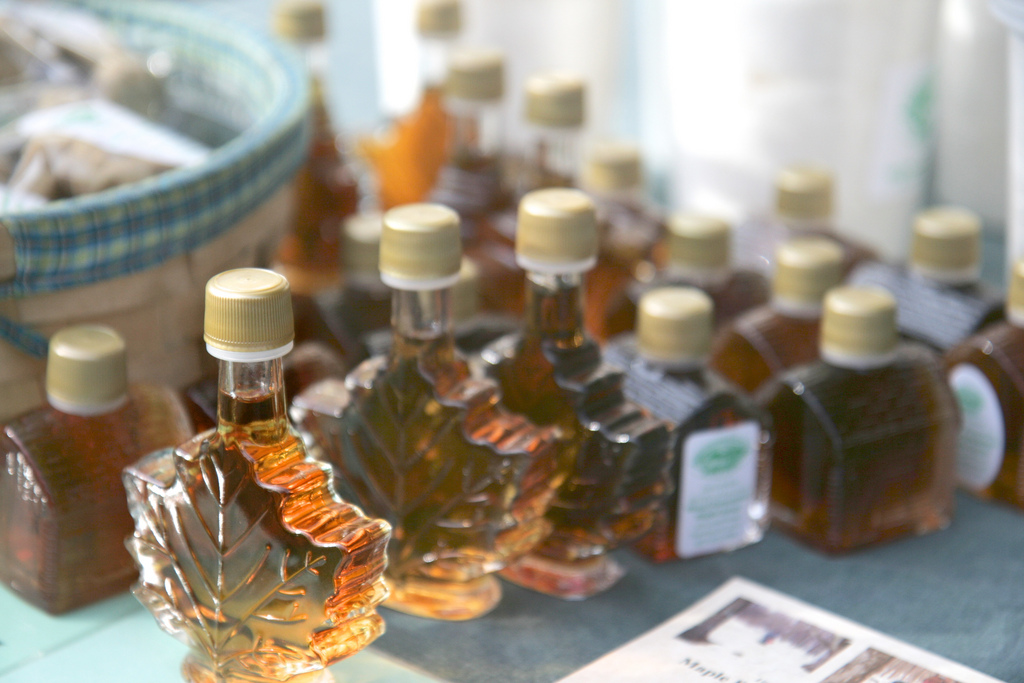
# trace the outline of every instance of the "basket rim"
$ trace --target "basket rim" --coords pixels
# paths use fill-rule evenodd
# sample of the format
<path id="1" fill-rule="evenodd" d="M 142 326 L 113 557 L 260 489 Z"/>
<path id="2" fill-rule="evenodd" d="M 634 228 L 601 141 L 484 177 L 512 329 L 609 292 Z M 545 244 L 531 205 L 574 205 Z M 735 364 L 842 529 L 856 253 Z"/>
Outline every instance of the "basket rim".
<path id="1" fill-rule="evenodd" d="M 171 190 L 182 188 L 234 165 L 280 137 L 290 126 L 299 125 L 306 116 L 310 93 L 304 67 L 295 52 L 252 26 L 233 20 L 221 10 L 208 7 L 184 6 L 169 0 L 149 0 L 145 4 L 125 3 L 114 0 L 61 0 L 60 4 L 100 12 L 117 12 L 185 29 L 206 28 L 211 19 L 219 25 L 231 25 L 232 45 L 243 43 L 268 55 L 267 61 L 279 67 L 279 72 L 267 77 L 288 86 L 279 90 L 263 115 L 224 144 L 212 149 L 200 164 L 170 169 L 140 180 L 85 195 L 51 201 L 41 207 L 2 214 L 0 218 L 15 217 L 19 220 L 48 217 L 69 211 L 93 212 L 115 201 L 120 204 L 150 196 L 153 189 Z M 0 221 L 0 229 L 7 227 Z M 3 1 L 0 6 L 11 4 Z"/>

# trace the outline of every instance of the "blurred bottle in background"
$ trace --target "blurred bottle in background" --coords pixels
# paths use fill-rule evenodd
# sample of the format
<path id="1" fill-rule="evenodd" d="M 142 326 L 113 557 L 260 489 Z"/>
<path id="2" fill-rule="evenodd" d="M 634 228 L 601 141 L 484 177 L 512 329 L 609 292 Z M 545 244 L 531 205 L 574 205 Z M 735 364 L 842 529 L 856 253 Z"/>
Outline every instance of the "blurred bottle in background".
<path id="1" fill-rule="evenodd" d="M 604 313 L 612 298 L 636 278 L 649 277 L 655 270 L 655 251 L 666 231 L 661 213 L 645 197 L 640 151 L 635 145 L 618 142 L 604 142 L 592 148 L 585 164 L 582 179 L 583 187 L 595 202 L 598 217 L 599 247 L 598 262 L 587 281 L 587 318 L 591 333 L 601 340 L 605 340 Z"/>
<path id="2" fill-rule="evenodd" d="M 324 82 L 326 77 L 325 20 L 323 4 L 317 0 L 281 0 L 274 6 L 272 20 L 275 33 L 301 50 L 312 78 L 312 104 L 313 132 L 308 160 L 295 177 L 291 227 L 280 244 L 277 256 L 279 267 L 288 278 L 296 295 L 308 295 L 327 288 L 337 283 L 340 242 L 339 227 L 343 219 L 356 211 L 359 199 L 359 190 L 356 176 L 343 160 L 325 103 Z"/>
<path id="3" fill-rule="evenodd" d="M 866 262 L 857 267 L 849 276 L 849 282 L 854 285 L 882 287 L 890 292 L 899 304 L 897 321 L 900 333 L 907 338 L 927 344 L 937 350 L 945 352 L 985 325 L 1001 319 L 1003 314 L 1002 298 L 999 292 L 980 280 L 981 248 L 981 220 L 975 213 L 956 207 L 934 207 L 918 213 L 913 223 L 913 240 L 910 257 L 906 265 L 894 265 L 877 262 Z"/>
<path id="4" fill-rule="evenodd" d="M 872 250 L 858 242 L 844 237 L 835 229 L 833 202 L 833 175 L 825 169 L 811 166 L 789 166 L 778 172 L 775 181 L 775 208 L 770 216 L 751 216 L 738 224 L 735 233 L 734 259 L 738 265 L 758 270 L 768 275 L 773 272 L 774 259 L 777 249 L 791 238 L 803 236 L 823 236 L 836 242 L 843 249 L 843 273 L 848 273 L 859 263 L 877 258 Z"/>
<path id="5" fill-rule="evenodd" d="M 695 213 L 677 213 L 669 218 L 667 237 L 669 257 L 667 266 L 648 281 L 635 280 L 611 296 L 604 314 L 604 333 L 608 337 L 632 331 L 635 327 L 639 300 L 645 292 L 658 287 L 675 286 L 696 287 L 709 295 L 714 303 L 714 320 L 716 330 L 749 309 L 766 303 L 771 295 L 767 279 L 759 272 L 749 269 L 735 267 L 731 256 L 732 228 L 728 222 L 717 217 Z"/>
<path id="6" fill-rule="evenodd" d="M 442 98 L 449 53 L 461 29 L 461 6 L 459 0 L 419 0 L 416 13 L 416 25 L 422 47 L 420 61 L 422 72 L 421 95 L 416 109 L 399 120 L 385 133 L 363 140 L 360 149 L 376 172 L 380 206 L 385 209 L 423 200 L 435 185 L 438 174 L 445 160 L 448 146 L 448 124 Z M 389 21 L 394 19 L 383 12 L 377 15 L 377 21 Z"/>

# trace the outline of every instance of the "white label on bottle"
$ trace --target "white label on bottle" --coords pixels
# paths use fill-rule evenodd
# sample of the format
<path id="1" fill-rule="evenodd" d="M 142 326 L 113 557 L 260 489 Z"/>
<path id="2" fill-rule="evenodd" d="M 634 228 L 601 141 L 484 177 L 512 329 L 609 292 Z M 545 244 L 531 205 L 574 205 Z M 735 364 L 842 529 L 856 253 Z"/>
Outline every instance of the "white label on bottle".
<path id="1" fill-rule="evenodd" d="M 958 441 L 957 473 L 961 484 L 970 489 L 984 489 L 993 482 L 1002 465 L 1005 451 L 1005 429 L 1002 411 L 996 391 L 984 374 L 975 366 L 968 364 L 959 364 L 952 369 L 949 379 L 959 402 L 963 421 Z"/>
<path id="2" fill-rule="evenodd" d="M 876 136 L 870 176 L 869 192 L 875 201 L 884 201 L 918 195 L 926 179 L 932 138 L 932 118 L 933 106 L 932 71 L 930 63 L 922 62 L 893 66 L 884 79 L 876 122 Z"/>
<path id="3" fill-rule="evenodd" d="M 755 496 L 761 436 L 761 427 L 756 421 L 746 421 L 732 426 L 698 431 L 684 439 L 675 548 L 678 556 L 687 558 L 741 546 L 746 538 L 754 534 L 756 523 L 751 517 L 751 509 Z"/>

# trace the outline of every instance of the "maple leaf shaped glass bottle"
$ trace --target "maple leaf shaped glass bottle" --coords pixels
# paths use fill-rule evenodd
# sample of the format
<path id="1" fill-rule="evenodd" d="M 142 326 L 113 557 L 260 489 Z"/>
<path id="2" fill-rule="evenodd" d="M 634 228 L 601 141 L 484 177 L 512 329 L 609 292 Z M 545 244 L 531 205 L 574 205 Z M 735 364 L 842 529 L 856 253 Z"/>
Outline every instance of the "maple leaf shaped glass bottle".
<path id="1" fill-rule="evenodd" d="M 4 459 L 0 473 L 0 580 L 30 603 L 54 614 L 77 608 L 127 589 L 137 574 L 123 543 L 133 525 L 119 485 L 121 469 L 153 449 L 167 447 L 188 438 L 193 432 L 183 405 L 174 392 L 159 386 L 127 384 L 125 341 L 112 329 L 104 326 L 84 325 L 62 329 L 50 339 L 46 372 L 47 404 L 13 419 L 0 429 L 0 446 Z"/>
<path id="2" fill-rule="evenodd" d="M 650 532 L 633 546 L 638 552 L 658 562 L 738 549 L 761 540 L 767 526 L 771 460 L 771 438 L 765 414 L 735 387 L 707 367 L 713 324 L 713 304 L 706 294 L 694 288 L 677 287 L 652 290 L 642 297 L 636 334 L 619 337 L 606 348 L 606 359 L 626 369 L 625 394 L 674 427 L 672 438 L 674 492 L 667 501 L 667 516 L 659 519 Z"/>
<path id="3" fill-rule="evenodd" d="M 928 533 L 948 526 L 954 506 L 956 444 L 960 423 L 956 402 L 936 353 L 921 344 L 898 341 L 895 299 L 881 288 L 838 287 L 826 294 L 820 340 L 821 361 L 786 372 L 757 398 L 771 415 L 776 434 L 773 459 L 771 507 L 773 523 L 810 545 L 830 553 L 843 552 L 908 535 Z"/>
<path id="4" fill-rule="evenodd" d="M 960 485 L 980 497 L 1002 501 L 1024 508 L 1024 459 L 1021 452 L 1024 447 L 1024 260 L 1018 260 L 1013 267 L 1006 312 L 1007 321 L 989 325 L 949 351 L 944 357 L 949 379 L 957 397 L 964 423 L 958 439 L 957 474 Z"/>
<path id="5" fill-rule="evenodd" d="M 830 238 L 838 243 L 843 251 L 843 275 L 849 274 L 853 268 L 864 262 L 876 260 L 877 256 L 873 250 L 839 233 L 833 225 L 833 176 L 827 169 L 809 166 L 790 166 L 778 172 L 775 183 L 775 211 L 773 217 L 755 216 L 741 222 L 736 226 L 735 241 L 735 260 L 740 267 L 751 268 L 770 276 L 776 249 L 783 243 L 794 237 L 819 236 Z"/>
<path id="6" fill-rule="evenodd" d="M 955 207 L 934 207 L 921 212 L 915 217 L 909 263 L 905 266 L 877 262 L 863 263 L 850 274 L 849 281 L 853 285 L 883 287 L 892 293 L 899 305 L 897 322 L 900 333 L 907 338 L 924 343 L 944 353 L 986 325 L 1003 318 L 1003 303 L 998 292 L 980 281 L 981 220 L 974 212 Z"/>
<path id="7" fill-rule="evenodd" d="M 611 587 L 625 571 L 609 555 L 610 549 L 643 536 L 665 515 L 664 500 L 672 488 L 668 475 L 670 460 L 668 426 L 623 396 L 623 372 L 602 361 L 600 349 L 584 330 L 583 276 L 597 261 L 597 230 L 594 204 L 583 192 L 569 189 L 544 189 L 527 194 L 520 203 L 515 255 L 527 274 L 527 315 L 522 333 L 501 339 L 481 353 L 486 368 L 498 380 L 506 405 L 538 424 L 556 426 L 560 435 L 560 449 L 573 467 L 547 515 L 555 530 L 536 550 L 503 572 L 503 577 L 535 590 L 567 599 L 582 599 Z"/>
<path id="8" fill-rule="evenodd" d="M 340 225 L 345 217 L 356 212 L 359 199 L 359 189 L 355 174 L 340 152 L 336 135 L 329 117 L 323 88 L 326 51 L 324 6 L 320 0 L 278 0 L 273 9 L 273 29 L 278 36 L 299 47 L 311 76 L 313 129 L 308 159 L 295 176 L 291 224 L 279 247 L 277 257 L 295 294 L 308 295 L 329 288 L 338 281 Z"/>
<path id="9" fill-rule="evenodd" d="M 822 303 L 826 291 L 838 285 L 841 279 L 842 252 L 838 245 L 828 238 L 806 237 L 790 240 L 776 251 L 771 302 L 747 312 L 723 328 L 715 337 L 709 361 L 711 367 L 748 393 L 754 393 L 771 378 L 789 368 L 817 361 Z"/>
<path id="10" fill-rule="evenodd" d="M 575 187 L 580 163 L 579 140 L 585 117 L 585 82 L 577 75 L 565 72 L 544 72 L 531 76 L 526 82 L 524 95 L 527 130 L 530 136 L 523 157 L 509 162 L 510 194 L 514 199 L 479 225 L 479 243 L 470 253 L 483 272 L 481 283 L 481 299 L 484 310 L 520 316 L 524 312 L 524 273 L 516 264 L 515 239 L 517 220 L 517 201 L 530 191 L 555 187 Z"/>
<path id="11" fill-rule="evenodd" d="M 363 362 L 344 381 L 328 381 L 315 385 L 295 400 L 291 415 L 325 453 L 339 473 L 339 484 L 368 510 L 390 521 L 395 531 L 389 548 L 389 607 L 415 615 L 448 620 L 470 619 L 486 613 L 498 603 L 502 592 L 494 573 L 538 543 L 551 529 L 543 516 L 566 472 L 556 453 L 552 434 L 501 408 L 494 381 L 474 378 L 455 350 L 450 312 L 451 290 L 460 272 L 459 220 L 456 212 L 435 203 L 398 207 L 385 214 L 380 263 L 381 278 L 395 291 L 392 306 L 394 337 L 388 354 Z"/>
<path id="12" fill-rule="evenodd" d="M 443 100 L 443 87 L 448 56 L 461 29 L 461 3 L 457 0 L 418 0 L 416 12 L 416 28 L 421 40 L 421 66 L 423 86 L 421 96 L 415 110 L 401 118 L 383 135 L 361 140 L 360 149 L 376 172 L 380 205 L 385 209 L 426 199 L 436 183 L 439 172 L 445 161 L 448 148 L 448 123 Z"/>
<path id="13" fill-rule="evenodd" d="M 732 228 L 728 222 L 705 214 L 682 212 L 670 216 L 667 226 L 669 261 L 667 267 L 646 281 L 635 280 L 611 297 L 605 311 L 604 332 L 607 337 L 630 332 L 635 328 L 638 302 L 643 293 L 652 289 L 669 286 L 692 286 L 706 292 L 713 300 L 716 329 L 740 314 L 769 300 L 770 290 L 767 279 L 759 272 L 746 268 L 737 268 L 732 265 Z"/>
<path id="14" fill-rule="evenodd" d="M 662 218 L 643 198 L 641 158 L 639 150 L 635 145 L 618 142 L 603 142 L 591 150 L 584 168 L 582 186 L 593 199 L 597 208 L 599 232 L 599 252 L 597 264 L 588 278 L 586 298 L 588 308 L 586 316 L 591 332 L 600 339 L 607 338 L 604 315 L 613 296 L 628 286 L 635 278 L 655 272 L 655 248 L 661 244 L 666 230 Z"/>
<path id="15" fill-rule="evenodd" d="M 124 482 L 136 528 L 127 543 L 140 571 L 133 593 L 153 614 L 161 628 L 191 647 L 182 669 L 186 680 L 194 682 L 330 681 L 327 665 L 357 652 L 383 632 L 384 623 L 374 609 L 388 594 L 383 578 L 390 527 L 385 521 L 369 518 L 333 493 L 330 468 L 310 457 L 286 417 L 281 357 L 292 347 L 293 326 L 289 288 L 285 277 L 263 269 L 236 269 L 212 277 L 206 288 L 205 337 L 208 351 L 219 360 L 220 391 L 217 426 L 174 448 L 154 452 L 124 470 Z"/>

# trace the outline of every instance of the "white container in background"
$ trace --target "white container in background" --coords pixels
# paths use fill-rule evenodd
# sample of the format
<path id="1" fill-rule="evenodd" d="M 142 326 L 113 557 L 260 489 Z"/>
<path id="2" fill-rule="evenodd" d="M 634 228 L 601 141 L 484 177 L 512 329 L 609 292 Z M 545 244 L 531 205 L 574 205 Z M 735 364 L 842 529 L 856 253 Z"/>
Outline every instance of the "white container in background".
<path id="1" fill-rule="evenodd" d="M 924 199 L 929 180 L 933 133 L 934 42 L 938 4 L 935 0 L 723 0 L 711 2 L 665 0 L 661 25 L 673 141 L 676 149 L 672 202 L 681 207 L 721 212 L 734 217 L 771 210 L 773 176 L 782 165 L 809 162 L 834 169 L 837 181 L 838 227 L 843 232 L 873 245 L 887 257 L 902 258 L 909 241 L 911 216 Z"/>
<path id="2" fill-rule="evenodd" d="M 1009 205 L 1007 219 L 1007 263 L 1011 264 L 1024 254 L 1024 0 L 990 0 L 991 11 L 1011 30 L 1009 50 L 1009 172 L 1008 191 Z"/>
<path id="3" fill-rule="evenodd" d="M 935 198 L 938 203 L 962 205 L 978 213 L 983 219 L 987 229 L 1002 231 L 1006 223 L 1008 106 L 1008 41 L 1007 30 L 989 11 L 987 0 L 942 0 L 938 45 L 936 114 L 937 136 Z"/>

